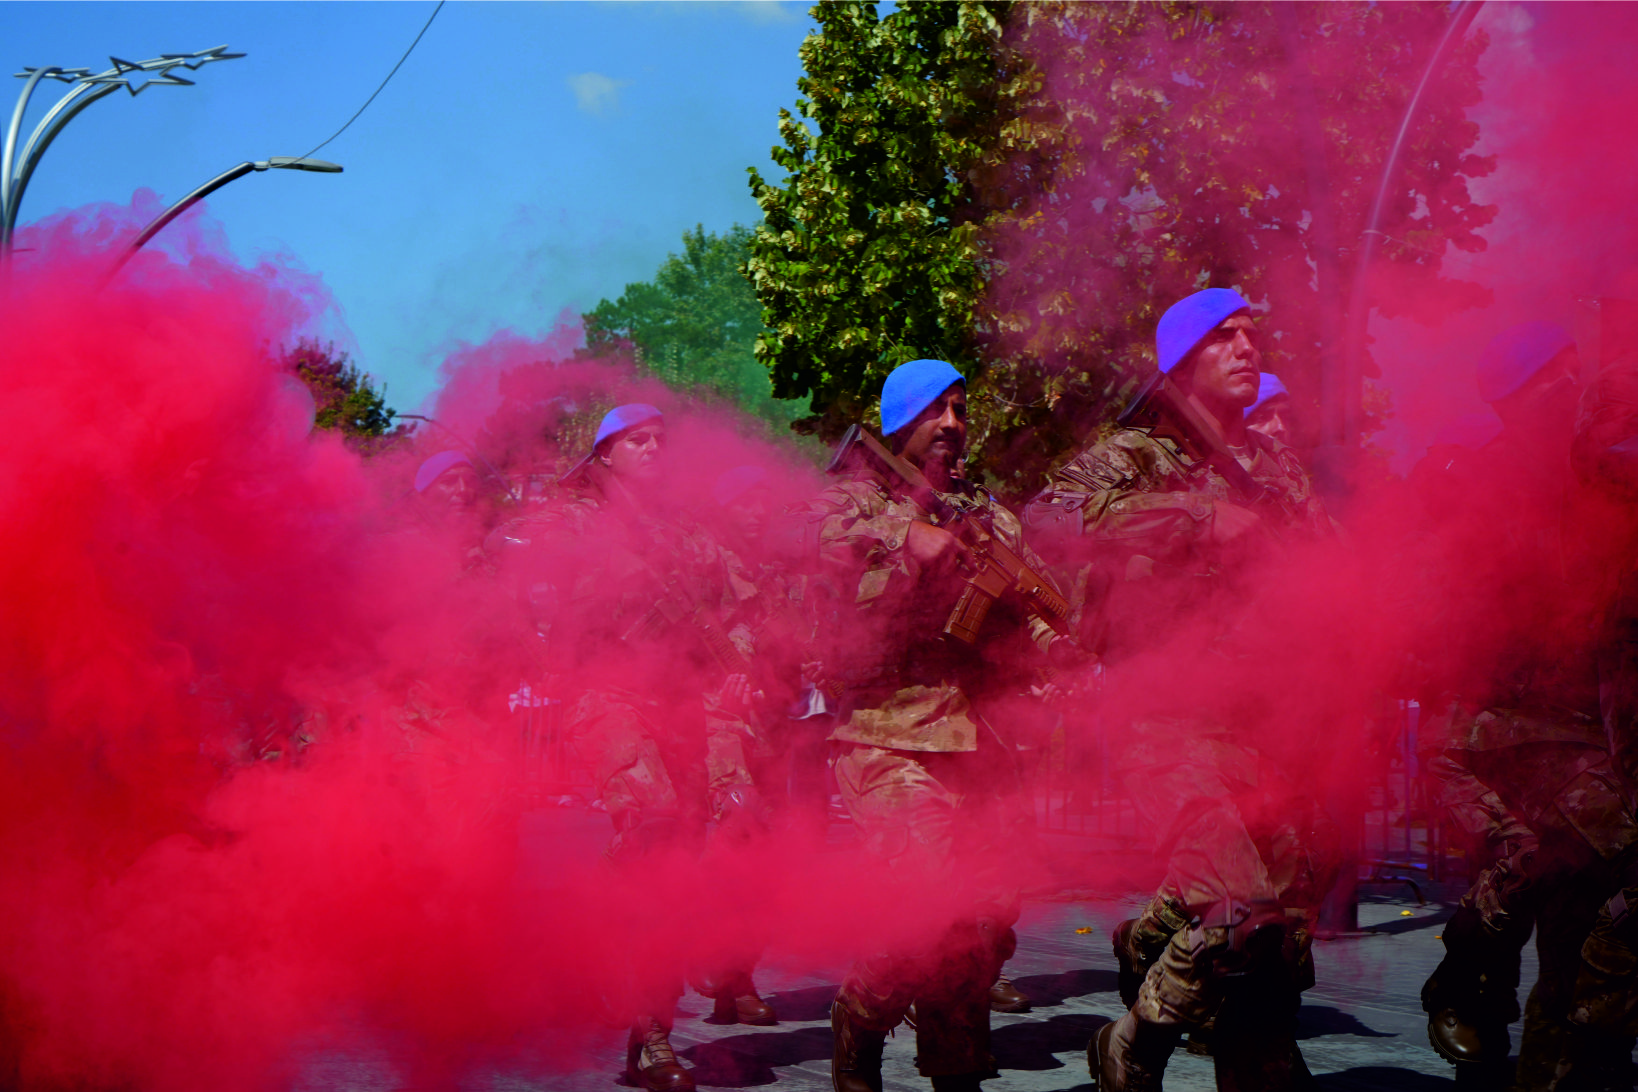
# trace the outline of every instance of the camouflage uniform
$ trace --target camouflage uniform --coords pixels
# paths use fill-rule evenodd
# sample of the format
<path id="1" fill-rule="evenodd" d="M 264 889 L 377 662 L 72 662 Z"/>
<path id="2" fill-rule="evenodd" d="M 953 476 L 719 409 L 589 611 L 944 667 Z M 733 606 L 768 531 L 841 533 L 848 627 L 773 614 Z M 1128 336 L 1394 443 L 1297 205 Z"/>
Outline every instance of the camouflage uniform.
<path id="1" fill-rule="evenodd" d="M 639 511 L 615 489 L 605 491 L 594 474 L 553 511 L 507 524 L 490 537 L 490 552 L 512 556 L 523 596 L 535 606 L 544 662 L 557 671 L 555 688 L 567 707 L 566 732 L 581 761 L 588 767 L 616 831 L 605 855 L 616 868 L 642 871 L 666 856 L 696 856 L 704 849 L 707 824 L 724 804 L 710 790 L 751 781 L 738 749 L 710 746 L 711 725 L 731 718 L 715 697 L 725 670 L 710 656 L 691 611 L 700 606 L 718 614 L 732 602 L 721 547 L 701 529 L 653 511 Z M 681 990 L 682 967 L 658 995 L 625 1001 L 667 1022 Z"/>
<path id="2" fill-rule="evenodd" d="M 1028 835 L 1028 819 L 1020 800 L 1016 747 L 1001 725 L 990 724 L 981 713 L 987 691 L 999 686 L 1020 653 L 1029 653 L 1024 634 L 1043 650 L 1054 635 L 1047 623 L 998 601 L 975 646 L 939 636 L 960 588 L 955 576 L 942 596 L 906 548 L 911 522 L 930 520 L 922 506 L 873 480 L 852 480 L 825 489 L 809 509 L 817 528 L 822 567 L 854 602 L 854 615 L 824 657 L 827 679 L 841 688 L 840 709 L 831 739 L 836 747 L 835 773 L 839 790 L 869 851 L 890 863 L 896 875 L 959 893 L 970 912 L 912 951 L 879 951 L 853 965 L 836 1000 L 856 1025 L 880 1034 L 899 1024 L 914 1003 L 919 1072 L 932 1078 L 990 1073 L 988 991 L 1012 948 L 1019 901 L 1002 862 Z M 1018 520 L 987 494 L 961 482 L 943 498 L 956 509 L 989 525 L 997 537 L 1037 565 L 1023 544 Z"/>
<path id="3" fill-rule="evenodd" d="M 1599 668 L 1600 694 L 1605 740 L 1613 765 L 1627 788 L 1638 783 L 1638 589 L 1638 465 L 1632 442 L 1638 435 L 1638 360 L 1616 343 L 1582 396 L 1571 449 L 1571 463 L 1579 479 L 1604 506 L 1596 528 L 1607 544 L 1616 591 L 1606 618 Z M 1638 1027 L 1638 872 L 1629 849 L 1615 869 L 1617 892 L 1597 910 L 1592 928 L 1582 943 L 1569 1000 L 1569 1042 L 1559 1068 L 1561 1090 L 1632 1086 L 1630 1055 Z"/>
<path id="4" fill-rule="evenodd" d="M 1297 992 L 1312 982 L 1308 924 L 1335 860 L 1335 829 L 1315 803 L 1286 781 L 1279 761 L 1259 750 L 1236 703 L 1145 694 L 1114 763 L 1169 866 L 1161 887 L 1136 923 L 1124 923 L 1115 940 L 1127 972 L 1124 992 L 1138 1021 L 1161 1028 L 1198 1029 L 1215 1017 L 1223 997 L 1222 967 L 1249 957 L 1240 944 L 1257 924 L 1279 925 L 1286 949 L 1272 989 L 1275 1007 L 1294 1016 Z M 1265 494 L 1254 504 L 1206 462 L 1193 460 L 1176 440 L 1151 429 L 1122 428 L 1099 440 L 1059 470 L 1025 512 L 1026 523 L 1062 571 L 1073 571 L 1075 588 L 1103 588 L 1104 611 L 1081 610 L 1083 641 L 1102 651 L 1109 676 L 1117 684 L 1124 659 L 1163 645 L 1185 616 L 1213 620 L 1213 652 L 1234 659 L 1234 623 L 1245 608 L 1241 566 L 1258 558 L 1219 546 L 1212 537 L 1217 504 L 1225 502 L 1252 508 L 1281 540 L 1329 538 L 1335 530 L 1292 449 L 1252 431 L 1236 456 Z"/>
<path id="5" fill-rule="evenodd" d="M 1446 555 L 1429 568 L 1451 618 L 1433 620 L 1448 663 L 1434 670 L 1449 698 L 1422 735 L 1442 806 L 1485 863 L 1444 932 L 1447 955 L 1422 991 L 1434 1045 L 1451 1061 L 1500 1064 L 1507 1057 L 1507 1024 L 1519 1016 L 1520 951 L 1535 926 L 1540 972 L 1526 1003 L 1515 1088 L 1549 1089 L 1572 1030 L 1569 1019 L 1580 951 L 1602 904 L 1616 889 L 1638 832 L 1633 819 L 1631 782 L 1613 758 L 1601 710 L 1598 664 L 1604 614 L 1610 597 L 1605 529 L 1595 498 L 1573 487 L 1567 461 L 1505 432 L 1479 452 L 1455 457 L 1442 473 L 1459 486 L 1437 494 L 1462 503 L 1441 513 L 1429 539 Z"/>

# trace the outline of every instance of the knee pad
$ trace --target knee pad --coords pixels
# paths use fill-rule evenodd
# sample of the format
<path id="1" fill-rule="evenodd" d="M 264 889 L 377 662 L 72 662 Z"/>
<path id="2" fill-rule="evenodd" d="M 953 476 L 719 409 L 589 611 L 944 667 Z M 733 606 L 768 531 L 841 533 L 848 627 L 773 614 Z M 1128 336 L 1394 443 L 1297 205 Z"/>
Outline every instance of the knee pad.
<path id="1" fill-rule="evenodd" d="M 1287 918 L 1282 904 L 1277 900 L 1266 899 L 1245 901 L 1229 898 L 1209 906 L 1190 926 L 1198 941 L 1203 941 L 1210 955 L 1212 975 L 1219 977 L 1236 977 L 1283 966 L 1285 961 Z"/>

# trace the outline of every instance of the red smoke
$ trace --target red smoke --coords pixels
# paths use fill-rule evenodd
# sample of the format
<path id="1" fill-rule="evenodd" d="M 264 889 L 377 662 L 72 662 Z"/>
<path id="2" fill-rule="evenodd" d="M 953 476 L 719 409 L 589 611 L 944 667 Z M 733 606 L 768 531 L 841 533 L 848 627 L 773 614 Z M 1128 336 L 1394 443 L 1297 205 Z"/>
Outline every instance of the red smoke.
<path id="1" fill-rule="evenodd" d="M 929 932 L 946 892 L 901 890 L 855 855 L 777 839 L 632 881 L 614 876 L 597 859 L 607 830 L 520 841 L 518 729 L 506 697 L 544 672 L 508 582 L 462 572 L 462 560 L 501 514 L 434 520 L 407 493 L 417 459 L 458 442 L 424 429 L 415 456 L 366 459 L 310 426 L 311 405 L 277 358 L 329 305 L 319 280 L 272 264 L 246 271 L 221 257 L 207 220 L 191 216 L 169 229 L 187 265 L 147 252 L 100 292 L 109 251 L 147 216 L 107 209 L 56 217 L 32 228 L 1 292 L 0 484 L 0 632 L 0 1021 L 26 1086 L 116 1083 L 183 1091 L 277 1085 L 316 1048 L 390 1037 L 427 1085 L 451 1084 L 471 1064 L 542 1070 L 612 1062 L 579 1049 L 594 994 L 639 952 L 683 953 L 703 964 L 756 934 L 786 963 L 829 967 L 874 946 Z M 1493 649 L 1537 620 L 1508 613 L 1509 602 L 1429 579 L 1490 557 L 1491 539 L 1442 524 L 1426 496 L 1403 490 L 1356 500 L 1340 543 L 1276 545 L 1245 572 L 1233 612 L 1199 601 L 1158 622 L 1159 642 L 1115 671 L 1101 714 L 1117 724 L 1133 695 L 1235 705 L 1322 798 L 1354 790 L 1382 748 L 1380 710 L 1441 685 L 1429 665 L 1456 648 L 1445 678 L 1482 672 Z M 1566 284 L 1619 285 L 1631 236 L 1624 171 L 1601 156 L 1632 153 L 1620 127 L 1638 105 L 1627 65 L 1585 63 L 1585 49 L 1620 50 L 1629 8 L 1553 9 L 1554 38 L 1517 82 L 1489 81 L 1500 205 L 1517 276 L 1448 346 L 1419 358 L 1387 336 L 1374 350 L 1389 382 L 1437 366 L 1440 377 L 1400 403 L 1424 432 L 1470 408 L 1471 365 L 1488 334 L 1523 318 L 1569 318 Z M 706 518 L 717 474 L 746 462 L 767 466 L 781 499 L 811 497 L 819 478 L 750 424 L 666 390 L 623 362 L 583 358 L 571 328 L 535 340 L 507 333 L 452 355 L 433 416 L 513 475 L 532 475 L 540 492 L 584 450 L 545 433 L 589 439 L 588 422 L 617 402 L 651 401 L 668 411 L 678 506 Z M 1484 577 L 1501 585 L 1529 583 L 1540 573 L 1489 565 Z M 1091 696 L 1065 711 L 1070 730 L 1090 730 Z M 1089 297 L 1108 287 L 1101 263 L 1080 282 Z M 1250 654 L 1230 663 L 1214 655 L 1221 639 Z M 1477 653 L 1448 635 L 1490 635 Z"/>
<path id="2" fill-rule="evenodd" d="M 269 265 L 248 272 L 194 244 L 186 266 L 146 253 L 100 293 L 106 250 L 137 217 L 105 210 L 44 225 L 15 266 L 0 312 L 5 323 L 0 589 L 6 612 L 0 710 L 7 746 L 0 754 L 0 976 L 6 1037 L 26 1086 L 121 1082 L 159 1089 L 263 1087 L 322 1047 L 392 1035 L 427 1082 L 443 1085 L 476 1061 L 535 1069 L 592 1064 L 567 1031 L 606 1019 L 596 998 L 646 951 L 706 966 L 753 934 L 774 939 L 780 959 L 832 966 L 871 942 L 923 932 L 945 893 L 901 891 L 848 856 L 774 839 L 696 864 L 658 865 L 633 888 L 599 863 L 607 819 L 587 837 L 571 823 L 518 859 L 522 769 L 508 695 L 543 673 L 510 584 L 461 570 L 488 525 L 439 518 L 406 493 L 418 457 L 361 458 L 333 436 L 311 432 L 311 402 L 277 360 L 327 302 L 318 282 Z M 520 463 L 546 467 L 580 452 L 549 449 L 541 419 L 505 434 L 542 405 L 574 419 L 638 397 L 661 403 L 671 414 L 678 502 L 709 518 L 717 473 L 756 461 L 790 501 L 812 495 L 817 477 L 728 416 L 686 403 L 622 364 L 576 359 L 570 335 L 534 341 L 507 335 L 456 356 L 436 414 L 459 433 L 505 436 Z M 422 455 L 450 445 L 434 431 Z"/>

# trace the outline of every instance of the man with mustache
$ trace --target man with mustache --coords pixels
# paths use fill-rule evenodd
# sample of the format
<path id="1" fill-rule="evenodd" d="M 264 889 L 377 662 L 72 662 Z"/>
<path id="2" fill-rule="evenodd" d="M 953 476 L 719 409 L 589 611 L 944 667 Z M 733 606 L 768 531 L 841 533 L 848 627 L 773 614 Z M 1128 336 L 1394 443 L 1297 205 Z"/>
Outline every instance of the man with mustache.
<path id="1" fill-rule="evenodd" d="M 1100 1029 L 1088 1052 L 1092 1077 L 1105 1092 L 1159 1089 L 1168 1057 L 1183 1033 L 1229 1022 L 1213 1039 L 1220 1088 L 1298 1088 L 1308 1078 L 1293 1036 L 1299 991 L 1311 983 L 1308 920 L 1326 886 L 1309 865 L 1331 826 L 1261 746 L 1245 714 L 1245 662 L 1236 627 L 1248 617 L 1255 574 L 1283 541 L 1331 537 L 1333 527 L 1292 449 L 1246 428 L 1244 412 L 1258 397 L 1261 360 L 1258 330 L 1246 300 L 1231 290 L 1212 287 L 1185 298 L 1163 314 L 1156 335 L 1159 369 L 1194 412 L 1193 422 L 1216 433 L 1210 450 L 1163 411 L 1150 424 L 1118 428 L 1064 466 L 1025 512 L 1026 526 L 1042 529 L 1041 547 L 1059 563 L 1062 583 L 1106 588 L 1104 609 L 1084 612 L 1082 643 L 1102 656 L 1111 685 L 1157 676 L 1120 691 L 1127 735 L 1117 768 L 1169 865 L 1165 881 L 1137 920 L 1120 923 L 1114 938 L 1128 1013 Z M 1260 492 L 1254 497 L 1224 474 L 1223 453 L 1232 458 Z M 1222 1006 L 1231 974 L 1243 1003 Z"/>
<path id="2" fill-rule="evenodd" d="M 1019 690 L 1020 660 L 1051 647 L 1055 632 L 1047 621 L 999 599 L 973 645 L 941 634 L 974 560 L 960 537 L 936 523 L 932 506 L 945 505 L 980 523 L 1033 566 L 1039 563 L 1023 544 L 1018 520 L 990 495 L 959 477 L 967 434 L 965 380 L 943 360 L 917 360 L 897 367 L 883 383 L 880 421 L 890 449 L 922 473 L 938 497 L 916 497 L 907 485 L 862 455 L 851 477 L 823 491 L 807 509 L 818 533 L 821 573 L 839 589 L 845 617 L 822 656 L 829 692 L 837 695 L 834 772 L 840 793 L 867 848 L 908 896 L 947 895 L 955 913 L 924 924 L 920 940 L 907 947 L 879 950 L 852 965 L 832 1007 L 835 1092 L 880 1092 L 883 1041 L 914 1004 L 918 1069 L 941 1092 L 973 1092 L 994 1069 L 989 1050 L 990 990 L 1013 947 L 1019 897 L 1004 865 L 1027 842 L 1028 818 L 1021 806 L 1017 747 L 1005 722 L 985 719 L 987 698 L 1003 690 Z"/>

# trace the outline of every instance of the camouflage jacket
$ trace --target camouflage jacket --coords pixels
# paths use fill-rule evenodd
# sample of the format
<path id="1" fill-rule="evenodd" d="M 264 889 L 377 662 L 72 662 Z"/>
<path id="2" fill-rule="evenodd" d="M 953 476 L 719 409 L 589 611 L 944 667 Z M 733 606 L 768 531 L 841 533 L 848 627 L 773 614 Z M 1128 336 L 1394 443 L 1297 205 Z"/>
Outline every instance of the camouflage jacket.
<path id="1" fill-rule="evenodd" d="M 1074 588 L 1083 645 L 1112 656 L 1138 649 L 1188 605 L 1199 606 L 1224 593 L 1235 574 L 1236 559 L 1214 544 L 1212 533 L 1217 504 L 1227 502 L 1256 511 L 1276 539 L 1329 537 L 1336 531 L 1293 449 L 1252 431 L 1240 460 L 1265 495 L 1253 502 L 1207 463 L 1191 459 L 1173 439 L 1151 435 L 1147 429 L 1123 428 L 1101 439 L 1063 466 L 1025 510 L 1025 522 L 1058 569 L 1061 582 Z M 1099 604 L 1087 588 L 1106 590 L 1107 600 Z"/>
<path id="2" fill-rule="evenodd" d="M 722 621 L 737 609 L 737 596 L 727 573 L 724 550 L 709 533 L 679 515 L 644 509 L 593 481 L 545 512 L 509 522 L 491 534 L 485 546 L 504 575 L 511 577 L 539 635 L 544 669 L 567 681 L 568 692 L 603 690 L 627 693 L 650 701 L 685 700 L 693 702 L 718 685 L 727 672 L 707 639 L 708 632 L 729 646 Z"/>
<path id="3" fill-rule="evenodd" d="M 928 579 L 905 547 L 912 521 L 929 522 L 929 515 L 916 501 L 899 495 L 877 480 L 861 478 L 829 486 L 810 504 L 809 515 L 816 525 L 822 577 L 830 579 L 843 603 L 840 623 L 822 642 L 825 677 L 844 694 L 832 740 L 923 752 L 965 752 L 977 749 L 981 721 L 973 703 L 1017 671 L 1020 660 L 1049 645 L 1054 632 L 1044 620 L 1021 612 L 1004 600 L 994 605 L 975 646 L 942 636 L 942 629 L 961 590 L 960 578 Z M 1024 544 L 1019 521 L 986 492 L 963 482 L 943 497 L 952 507 L 984 522 L 994 535 L 1044 573 L 1046 567 Z"/>
<path id="4" fill-rule="evenodd" d="M 1532 442 L 1509 429 L 1478 451 L 1461 451 L 1425 475 L 1439 506 L 1431 510 L 1422 535 L 1422 554 L 1414 564 L 1426 582 L 1423 610 L 1428 619 L 1436 681 L 1445 698 L 1426 735 L 1449 749 L 1481 751 L 1527 743 L 1568 742 L 1604 746 L 1598 661 L 1607 642 L 1607 614 L 1618 582 L 1616 514 L 1605 498 L 1577 483 L 1570 468 L 1568 436 L 1560 443 Z"/>

